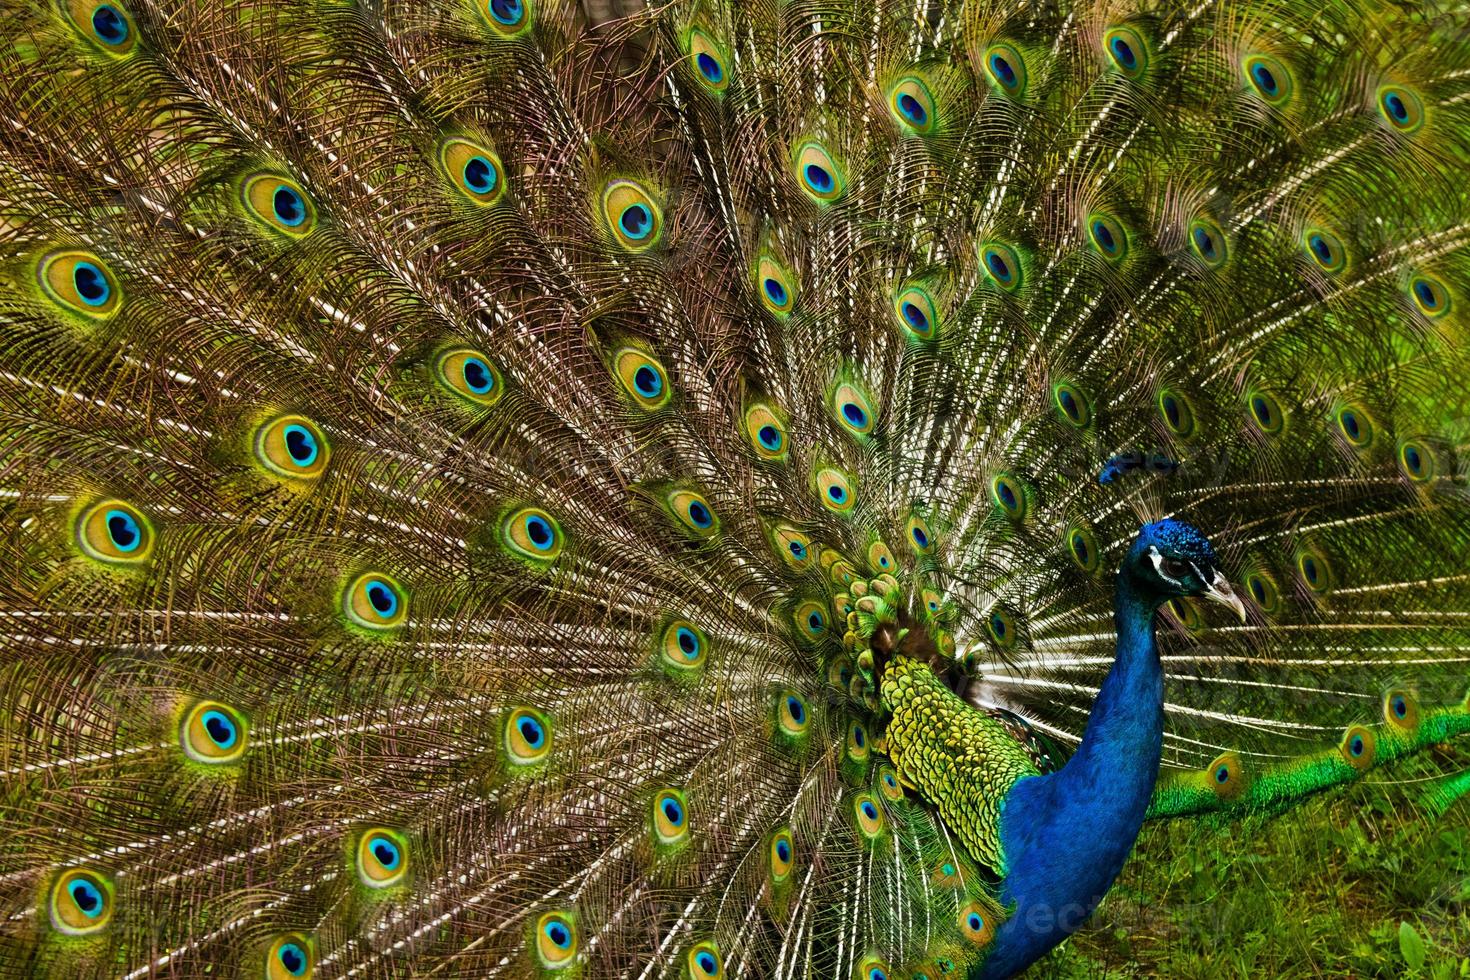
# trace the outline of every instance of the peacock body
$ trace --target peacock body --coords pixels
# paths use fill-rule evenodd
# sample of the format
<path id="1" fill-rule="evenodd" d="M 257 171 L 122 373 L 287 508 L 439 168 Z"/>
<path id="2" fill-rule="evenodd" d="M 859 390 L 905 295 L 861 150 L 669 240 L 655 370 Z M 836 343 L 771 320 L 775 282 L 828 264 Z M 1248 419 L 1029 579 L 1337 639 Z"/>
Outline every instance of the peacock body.
<path id="1" fill-rule="evenodd" d="M 6 0 L 0 32 L 0 667 L 1 973 L 7 976 L 996 978 L 1020 972 L 1081 926 L 1121 871 L 1145 820 L 1268 816 L 1411 755 L 1433 771 L 1413 797 L 1426 819 L 1463 819 L 1464 756 L 1422 752 L 1470 731 L 1466 348 L 1470 10 L 1382 0 L 1020 3 L 866 0 L 707 0 L 625 10 L 538 0 Z"/>

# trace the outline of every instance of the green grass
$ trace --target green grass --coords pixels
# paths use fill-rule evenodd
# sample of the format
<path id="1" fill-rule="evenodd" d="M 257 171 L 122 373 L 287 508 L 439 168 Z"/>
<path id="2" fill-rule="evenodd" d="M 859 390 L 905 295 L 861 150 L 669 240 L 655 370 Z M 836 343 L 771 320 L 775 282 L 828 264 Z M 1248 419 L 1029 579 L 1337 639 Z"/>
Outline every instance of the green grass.
<path id="1" fill-rule="evenodd" d="M 1388 774 L 1376 774 L 1346 791 L 1313 800 L 1296 811 L 1270 821 L 1253 820 L 1212 829 L 1184 819 L 1147 826 L 1123 875 L 1088 925 L 1034 968 L 1029 976 L 1067 978 L 1158 976 L 1177 978 L 1258 977 L 1382 977 L 1470 978 L 1470 798 L 1464 799 L 1435 821 L 1413 804 L 1425 783 L 1391 783 Z M 1460 750 L 1392 774 L 1397 779 L 1470 766 L 1470 751 Z"/>

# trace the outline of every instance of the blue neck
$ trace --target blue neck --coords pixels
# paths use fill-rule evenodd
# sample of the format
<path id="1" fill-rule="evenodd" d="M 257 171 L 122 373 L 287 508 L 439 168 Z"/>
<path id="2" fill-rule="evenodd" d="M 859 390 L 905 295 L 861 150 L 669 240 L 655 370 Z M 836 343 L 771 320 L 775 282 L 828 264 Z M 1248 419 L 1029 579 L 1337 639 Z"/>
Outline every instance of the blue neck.
<path id="1" fill-rule="evenodd" d="M 1117 653 L 1113 667 L 1099 690 L 1080 747 L 1061 770 L 1051 775 L 1025 778 L 1014 786 L 1002 807 L 1001 838 L 1008 865 L 1002 899 L 1013 908 L 981 973 L 988 978 L 1014 975 L 1082 925 L 1121 871 L 1141 827 L 1157 776 L 1161 756 L 1163 683 L 1152 618 L 1159 603 L 1137 591 L 1130 580 L 1120 575 L 1116 600 Z"/>

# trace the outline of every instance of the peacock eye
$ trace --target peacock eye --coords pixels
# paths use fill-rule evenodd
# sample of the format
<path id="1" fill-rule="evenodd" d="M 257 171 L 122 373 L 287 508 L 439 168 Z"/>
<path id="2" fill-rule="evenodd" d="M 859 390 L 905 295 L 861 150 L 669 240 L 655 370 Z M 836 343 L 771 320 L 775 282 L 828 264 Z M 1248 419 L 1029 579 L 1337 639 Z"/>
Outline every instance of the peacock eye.
<path id="1" fill-rule="evenodd" d="M 1193 570 L 1188 562 L 1176 559 L 1165 558 L 1161 563 L 1161 568 L 1164 574 L 1177 581 L 1184 579 Z"/>

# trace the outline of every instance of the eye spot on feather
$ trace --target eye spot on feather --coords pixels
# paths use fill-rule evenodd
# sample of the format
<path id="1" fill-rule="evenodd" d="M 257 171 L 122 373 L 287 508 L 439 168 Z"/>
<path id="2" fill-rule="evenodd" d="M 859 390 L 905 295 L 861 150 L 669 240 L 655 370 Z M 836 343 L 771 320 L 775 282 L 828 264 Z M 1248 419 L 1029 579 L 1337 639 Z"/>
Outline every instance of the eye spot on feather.
<path id="1" fill-rule="evenodd" d="M 868 957 L 859 962 L 853 974 L 853 980 L 890 980 L 888 964 L 884 961 L 876 957 Z"/>
<path id="2" fill-rule="evenodd" d="M 710 651 L 710 640 L 703 630 L 688 620 L 674 619 L 664 628 L 659 646 L 661 664 L 666 674 L 677 680 L 683 681 L 697 679 L 704 667 Z"/>
<path id="3" fill-rule="evenodd" d="M 1028 504 L 1025 489 L 1015 477 L 1007 473 L 995 475 L 991 482 L 991 498 L 993 503 L 1005 517 L 1014 522 L 1020 522 L 1027 516 Z"/>
<path id="4" fill-rule="evenodd" d="M 708 539 L 720 531 L 720 522 L 707 498 L 696 492 L 689 490 L 676 490 L 669 493 L 666 498 L 666 507 L 684 531 L 690 536 L 696 539 Z"/>
<path id="5" fill-rule="evenodd" d="M 471 204 L 477 207 L 488 207 L 500 200 L 506 185 L 504 166 L 498 156 L 487 147 L 462 137 L 454 137 L 444 141 L 440 149 L 440 162 L 453 187 Z"/>
<path id="6" fill-rule="evenodd" d="M 727 58 L 722 45 L 702 29 L 695 28 L 690 31 L 686 44 L 686 48 L 697 80 L 706 90 L 716 95 L 722 94 L 728 88 L 729 80 L 727 65 Z"/>
<path id="7" fill-rule="evenodd" d="M 1195 433 L 1195 419 L 1193 409 L 1185 396 L 1176 389 L 1166 388 L 1159 393 L 1158 404 L 1161 417 L 1168 431 L 1177 437 L 1187 439 Z"/>
<path id="8" fill-rule="evenodd" d="M 815 481 L 818 498 L 827 510 L 843 515 L 851 513 L 855 503 L 855 495 L 852 484 L 852 477 L 835 467 L 825 467 L 817 471 Z"/>
<path id="9" fill-rule="evenodd" d="M 1064 421 L 1077 428 L 1086 428 L 1092 420 L 1091 401 L 1078 386 L 1063 381 L 1054 384 L 1052 390 L 1053 405 Z"/>
<path id="10" fill-rule="evenodd" d="M 113 57 L 122 58 L 132 53 L 138 41 L 137 30 L 125 5 L 115 0 L 100 3 L 95 0 L 64 0 L 64 8 L 72 25 L 80 35 L 100 50 Z"/>
<path id="11" fill-rule="evenodd" d="M 1013 616 L 1005 607 L 997 606 L 992 609 L 986 621 L 987 632 L 994 643 L 1002 649 L 1010 649 L 1014 647 L 1017 641 L 1017 630 Z"/>
<path id="12" fill-rule="evenodd" d="M 269 230 L 290 238 L 302 238 L 314 231 L 317 221 L 315 207 L 302 188 L 292 180 L 275 174 L 265 173 L 248 177 L 241 186 L 241 198 L 249 215 Z"/>
<path id="13" fill-rule="evenodd" d="M 179 727 L 180 746 L 188 759 L 206 765 L 219 765 L 237 762 L 244 756 L 248 743 L 248 726 L 243 716 L 232 708 L 215 701 L 204 701 L 195 705 L 184 714 Z"/>
<path id="14" fill-rule="evenodd" d="M 1434 456 L 1426 445 L 1416 441 L 1408 440 L 1400 444 L 1398 454 L 1400 470 L 1411 482 L 1422 483 L 1433 479 L 1436 474 L 1436 464 Z"/>
<path id="15" fill-rule="evenodd" d="M 1295 83 L 1293 75 L 1284 62 L 1270 55 L 1257 53 L 1247 56 L 1242 63 L 1242 70 L 1247 86 L 1259 98 L 1273 107 L 1283 107 L 1293 96 Z"/>
<path id="16" fill-rule="evenodd" d="M 893 766 L 885 762 L 878 768 L 877 777 L 877 790 L 887 800 L 891 802 L 899 802 L 904 800 L 904 792 Z"/>
<path id="17" fill-rule="evenodd" d="M 747 410 L 744 421 L 745 431 L 753 450 L 759 458 L 769 461 L 785 460 L 787 453 L 787 437 L 785 425 L 769 406 L 758 404 Z"/>
<path id="18" fill-rule="evenodd" d="M 110 924 L 114 913 L 114 889 L 111 880 L 99 871 L 81 868 L 74 868 L 61 873 L 51 888 L 48 900 L 48 917 L 53 928 L 65 936 L 84 936 L 99 933 Z"/>
<path id="19" fill-rule="evenodd" d="M 1085 573 L 1095 572 L 1100 564 L 1101 555 L 1094 535 L 1091 530 L 1080 524 L 1069 529 L 1066 539 L 1068 553 L 1076 566 Z"/>
<path id="20" fill-rule="evenodd" d="M 1268 435 L 1278 435 L 1284 427 L 1284 416 L 1276 397 L 1268 392 L 1259 390 L 1250 392 L 1247 397 L 1247 403 L 1250 420 L 1259 431 Z"/>
<path id="21" fill-rule="evenodd" d="M 1150 61 L 1149 47 L 1141 34 L 1133 28 L 1126 26 L 1118 26 L 1107 30 L 1103 35 L 1103 48 L 1112 67 L 1127 78 L 1135 80 L 1142 78 L 1147 72 Z"/>
<path id="22" fill-rule="evenodd" d="M 846 753 L 849 760 L 854 763 L 864 764 L 870 759 L 870 748 L 866 728 L 859 722 L 854 721 L 849 725 L 846 743 Z"/>
<path id="23" fill-rule="evenodd" d="M 1372 767 L 1376 754 L 1376 737 L 1371 729 L 1361 726 L 1351 726 L 1344 734 L 1338 748 L 1344 761 L 1360 771 L 1365 771 Z"/>
<path id="24" fill-rule="evenodd" d="M 779 884 L 785 882 L 789 877 L 793 868 L 795 855 L 793 840 L 789 829 L 782 828 L 773 833 L 770 841 L 768 857 L 770 875 L 774 883 Z"/>
<path id="25" fill-rule="evenodd" d="M 1336 235 L 1324 229 L 1313 227 L 1307 229 L 1302 235 L 1302 245 L 1308 257 L 1321 271 L 1331 274 L 1341 273 L 1347 266 L 1347 254 L 1342 242 Z"/>
<path id="26" fill-rule="evenodd" d="M 576 928 L 571 916 L 564 912 L 546 912 L 537 919 L 535 930 L 535 949 L 542 966 L 547 969 L 560 969 L 570 964 L 577 955 L 578 939 Z"/>
<path id="27" fill-rule="evenodd" d="M 152 525 L 141 511 L 125 502 L 113 499 L 98 502 L 84 509 L 77 518 L 74 529 L 75 541 L 80 551 L 90 559 L 111 566 L 137 566 L 148 560 L 154 549 L 155 535 Z"/>
<path id="28" fill-rule="evenodd" d="M 894 118 L 904 130 L 920 135 L 928 135 L 934 130 L 936 115 L 935 102 L 932 93 L 925 82 L 916 76 L 906 76 L 898 81 L 891 89 L 889 95 L 889 109 Z"/>
<path id="29" fill-rule="evenodd" d="M 650 828 L 656 843 L 666 848 L 687 843 L 691 834 L 687 810 L 688 805 L 684 792 L 671 787 L 658 790 L 652 800 L 650 814 Z"/>
<path id="30" fill-rule="evenodd" d="M 821 205 L 828 205 L 840 199 L 845 191 L 845 179 L 841 169 L 825 147 L 821 143 L 810 140 L 798 145 L 793 156 L 793 163 L 799 186 L 808 198 Z"/>
<path id="31" fill-rule="evenodd" d="M 1334 586 L 1332 566 L 1325 555 L 1311 546 L 1307 546 L 1298 552 L 1296 559 L 1297 570 L 1303 584 L 1313 593 L 1324 595 L 1331 591 Z"/>
<path id="32" fill-rule="evenodd" d="M 564 534 L 558 522 L 542 509 L 534 507 L 522 507 L 509 512 L 500 523 L 499 542 L 503 549 L 514 557 L 525 559 L 539 567 L 549 564 L 561 554 L 565 544 Z"/>
<path id="33" fill-rule="evenodd" d="M 256 430 L 253 440 L 253 451 L 258 462 L 270 473 L 293 480 L 315 480 L 325 473 L 331 453 L 330 445 L 321 429 L 309 419 L 299 415 L 285 415 L 265 423 Z"/>
<path id="34" fill-rule="evenodd" d="M 553 737 L 553 728 L 546 716 L 531 707 L 514 708 L 506 715 L 503 734 L 503 747 L 507 761 L 514 766 L 529 766 L 544 762 L 551 752 Z"/>
<path id="35" fill-rule="evenodd" d="M 1029 79 L 1026 61 L 1017 49 L 1010 44 L 1000 43 L 991 46 L 985 51 L 983 61 L 985 73 L 992 86 L 1005 96 L 1013 100 L 1019 100 L 1025 97 Z"/>
<path id="36" fill-rule="evenodd" d="M 986 277 L 1004 292 L 1013 293 L 1020 289 L 1023 281 L 1023 268 L 1020 254 L 1010 245 L 997 242 L 989 242 L 982 245 L 979 250 L 981 264 L 985 272 Z"/>
<path id="37" fill-rule="evenodd" d="M 1280 610 L 1281 598 L 1279 587 L 1271 577 L 1262 571 L 1250 571 L 1245 577 L 1246 591 L 1257 606 L 1266 614 L 1274 614 Z"/>
<path id="38" fill-rule="evenodd" d="M 624 390 L 638 407 L 649 412 L 663 407 L 670 401 L 672 394 L 664 367 L 646 352 L 633 348 L 624 348 L 614 353 L 613 362 L 616 376 Z"/>
<path id="39" fill-rule="evenodd" d="M 1410 279 L 1409 288 L 1409 295 L 1416 310 L 1428 319 L 1440 319 L 1450 311 L 1452 304 L 1451 295 L 1445 284 L 1436 277 L 1422 272 Z"/>
<path id="40" fill-rule="evenodd" d="M 810 727 L 810 713 L 805 700 L 797 693 L 789 691 L 778 695 L 778 724 L 783 734 L 789 737 L 796 737 L 804 735 Z"/>
<path id="41" fill-rule="evenodd" d="M 343 612 L 352 624 L 373 631 L 387 631 L 400 626 L 406 621 L 408 604 L 406 594 L 401 585 L 384 573 L 370 572 L 356 577 L 343 591 L 342 604 Z"/>
<path id="42" fill-rule="evenodd" d="M 686 963 L 691 980 L 721 980 L 724 976 L 722 960 L 714 942 L 706 941 L 691 947 L 686 958 Z"/>
<path id="43" fill-rule="evenodd" d="M 1110 263 L 1120 263 L 1127 257 L 1129 250 L 1129 237 L 1124 226 L 1115 216 L 1104 213 L 1095 213 L 1088 216 L 1086 224 L 1088 241 L 1096 252 Z"/>
<path id="44" fill-rule="evenodd" d="M 1190 223 L 1188 230 L 1188 239 L 1190 250 L 1197 260 L 1210 270 L 1216 270 L 1224 266 L 1229 256 L 1229 248 L 1224 232 L 1217 223 L 1207 217 L 1199 217 Z"/>
<path id="45" fill-rule="evenodd" d="M 367 887 L 376 889 L 392 887 L 401 883 L 406 879 L 409 868 L 409 853 L 407 841 L 401 833 L 387 828 L 378 827 L 367 830 L 359 836 L 356 858 L 356 867 L 359 880 Z"/>
<path id="46" fill-rule="evenodd" d="M 1347 443 L 1355 449 L 1361 450 L 1370 447 L 1374 440 L 1375 428 L 1371 416 L 1361 406 L 1347 405 L 1339 408 L 1336 414 L 1337 428 Z"/>
<path id="47" fill-rule="evenodd" d="M 505 36 L 513 36 L 525 30 L 531 24 L 531 0 L 471 0 L 487 24 L 498 34 Z"/>
<path id="48" fill-rule="evenodd" d="M 1386 693 L 1383 700 L 1383 717 L 1388 724 L 1399 731 L 1410 732 L 1418 727 L 1420 720 L 1420 711 L 1417 700 L 1408 691 L 1395 689 Z"/>
<path id="49" fill-rule="evenodd" d="M 864 439 L 873 432 L 876 419 L 876 411 L 867 393 L 853 382 L 842 382 L 835 387 L 830 399 L 830 403 L 834 416 L 844 429 L 859 440 Z"/>
<path id="50" fill-rule="evenodd" d="M 118 312 L 123 300 L 123 293 L 108 265 L 92 252 L 68 250 L 47 254 L 38 264 L 36 274 L 38 283 L 46 297 L 62 310 L 95 321 L 106 320 Z"/>
<path id="51" fill-rule="evenodd" d="M 894 309 L 897 323 L 905 336 L 914 341 L 921 342 L 931 340 L 935 335 L 939 325 L 939 319 L 934 299 L 927 290 L 917 286 L 911 286 L 899 292 L 894 301 Z"/>
<path id="52" fill-rule="evenodd" d="M 797 605 L 793 615 L 793 621 L 799 635 L 808 641 L 815 641 L 824 635 L 827 624 L 822 606 L 814 601 L 805 601 Z"/>
<path id="53" fill-rule="evenodd" d="M 1376 105 L 1381 117 L 1393 131 L 1407 135 L 1415 134 L 1423 127 L 1425 120 L 1424 104 L 1419 95 L 1407 87 L 1399 85 L 1385 85 L 1378 88 L 1376 94 Z"/>
<path id="54" fill-rule="evenodd" d="M 856 826 L 861 835 L 870 840 L 877 837 L 886 826 L 883 811 L 871 794 L 864 791 L 854 795 L 852 807 Z"/>
<path id="55" fill-rule="evenodd" d="M 773 547 L 779 557 L 792 569 L 802 570 L 809 566 L 811 558 L 811 542 L 809 537 L 790 525 L 781 524 L 776 526 L 772 532 Z"/>
<path id="56" fill-rule="evenodd" d="M 925 521 L 916 514 L 909 516 L 906 525 L 906 536 L 915 552 L 922 555 L 930 552 L 934 545 L 934 537 Z"/>
<path id="57" fill-rule="evenodd" d="M 989 910 L 978 902 L 970 902 L 959 910 L 959 928 L 964 939 L 973 945 L 982 947 L 988 945 L 994 938 L 996 925 Z"/>
<path id="58" fill-rule="evenodd" d="M 875 570 L 879 574 L 891 572 L 896 566 L 896 562 L 890 549 L 881 541 L 875 540 L 870 545 L 868 551 L 868 563 L 870 568 Z"/>
<path id="59" fill-rule="evenodd" d="M 290 933 L 273 939 L 265 955 L 267 980 L 308 980 L 314 973 L 315 958 L 313 943 L 305 936 L 298 933 Z"/>
<path id="60" fill-rule="evenodd" d="M 634 180 L 620 179 L 609 182 L 603 190 L 601 201 L 603 219 L 615 243 L 632 252 L 643 252 L 653 247 L 661 238 L 663 223 L 663 212 L 647 188 Z"/>
<path id="61" fill-rule="evenodd" d="M 1242 759 L 1235 752 L 1227 752 L 1215 759 L 1206 770 L 1207 779 L 1216 796 L 1222 799 L 1234 799 L 1241 795 L 1248 786 Z"/>
<path id="62" fill-rule="evenodd" d="M 476 407 L 490 407 L 498 402 L 503 392 L 503 387 L 498 370 L 486 355 L 477 350 L 463 348 L 446 351 L 436 360 L 435 377 L 446 390 Z"/>

